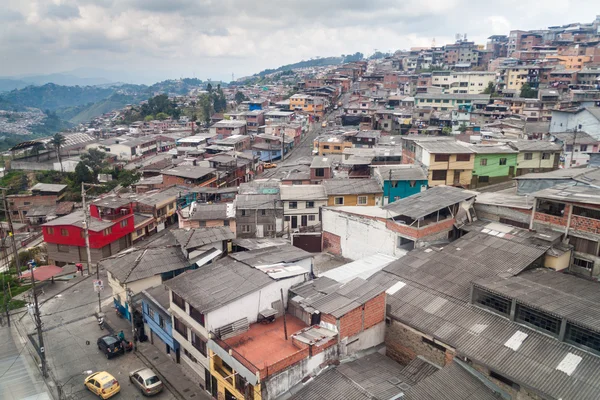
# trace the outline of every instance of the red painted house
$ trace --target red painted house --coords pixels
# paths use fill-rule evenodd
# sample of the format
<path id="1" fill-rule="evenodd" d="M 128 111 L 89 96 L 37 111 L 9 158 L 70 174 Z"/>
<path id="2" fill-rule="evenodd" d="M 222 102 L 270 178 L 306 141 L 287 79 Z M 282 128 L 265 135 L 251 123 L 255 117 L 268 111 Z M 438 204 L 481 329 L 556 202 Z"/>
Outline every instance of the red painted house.
<path id="1" fill-rule="evenodd" d="M 131 200 L 112 196 L 96 200 L 90 206 L 90 217 L 89 234 L 91 261 L 93 265 L 104 258 L 115 254 L 131 246 L 132 242 L 131 235 L 134 230 L 134 214 Z M 49 263 L 61 266 L 70 263 L 87 263 L 84 230 L 84 213 L 82 209 L 65 216 L 49 221 L 42 225 L 44 240 L 47 246 Z"/>

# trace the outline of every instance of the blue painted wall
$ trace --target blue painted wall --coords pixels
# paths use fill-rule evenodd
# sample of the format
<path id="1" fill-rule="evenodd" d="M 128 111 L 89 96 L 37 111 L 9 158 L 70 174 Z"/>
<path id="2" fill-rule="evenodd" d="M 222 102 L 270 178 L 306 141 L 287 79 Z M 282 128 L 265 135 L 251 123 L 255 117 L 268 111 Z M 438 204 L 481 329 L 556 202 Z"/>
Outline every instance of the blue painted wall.
<path id="1" fill-rule="evenodd" d="M 142 301 L 143 315 L 144 320 L 153 333 L 159 337 L 174 350 L 179 349 L 179 344 L 172 336 L 172 330 L 171 317 L 163 314 L 156 305 L 145 300 Z M 162 316 L 164 329 L 160 327 L 160 319 Z M 153 309 L 153 318 L 150 313 L 150 309 Z"/>
<path id="2" fill-rule="evenodd" d="M 383 194 L 384 198 L 390 196 L 388 203 L 392 203 L 396 200 L 408 197 L 421 192 L 423 186 L 427 187 L 429 181 L 425 180 L 421 180 L 413 181 L 416 183 L 411 188 L 411 181 L 398 181 L 396 185 L 390 184 L 397 181 L 392 181 L 386 180 L 383 186 Z"/>

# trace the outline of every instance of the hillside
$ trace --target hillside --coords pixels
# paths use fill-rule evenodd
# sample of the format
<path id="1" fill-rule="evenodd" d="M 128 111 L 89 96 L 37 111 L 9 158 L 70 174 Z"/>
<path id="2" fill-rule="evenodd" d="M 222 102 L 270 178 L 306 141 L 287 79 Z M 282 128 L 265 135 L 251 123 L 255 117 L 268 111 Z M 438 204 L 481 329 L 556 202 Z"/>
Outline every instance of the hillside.
<path id="1" fill-rule="evenodd" d="M 115 90 L 114 88 L 101 88 L 90 86 L 63 86 L 52 84 L 46 84 L 41 86 L 31 86 L 18 90 L 14 90 L 0 95 L 0 100 L 17 106 L 38 108 L 44 110 L 49 110 L 53 111 L 65 107 L 72 107 L 102 100 L 111 96 Z"/>
<path id="2" fill-rule="evenodd" d="M 266 69 L 253 76 L 263 76 L 279 72 L 283 72 L 288 71 L 295 69 L 326 66 L 334 65 L 338 65 L 343 63 L 362 60 L 363 58 L 363 54 L 358 52 L 352 55 L 343 55 L 339 57 L 331 57 L 317 58 L 309 60 L 305 60 L 295 63 L 281 66 L 275 69 Z"/>

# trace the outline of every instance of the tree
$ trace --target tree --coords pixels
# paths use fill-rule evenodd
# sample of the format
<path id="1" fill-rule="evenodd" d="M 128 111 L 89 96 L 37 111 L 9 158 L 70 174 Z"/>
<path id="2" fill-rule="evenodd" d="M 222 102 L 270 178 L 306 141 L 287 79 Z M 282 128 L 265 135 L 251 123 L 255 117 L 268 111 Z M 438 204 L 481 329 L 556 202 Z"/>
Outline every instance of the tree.
<path id="1" fill-rule="evenodd" d="M 240 91 L 237 91 L 235 95 L 235 100 L 237 104 L 241 104 L 244 101 L 248 101 L 249 99 L 245 94 Z"/>
<path id="2" fill-rule="evenodd" d="M 483 90 L 483 94 L 488 94 L 492 95 L 495 94 L 495 87 L 494 83 L 490 81 L 488 84 L 488 85 L 484 91 Z"/>
<path id="3" fill-rule="evenodd" d="M 95 177 L 104 168 L 105 162 L 106 153 L 100 150 L 96 149 L 90 149 L 81 156 L 81 161 L 92 170 Z"/>
<path id="4" fill-rule="evenodd" d="M 144 117 L 144 121 L 147 122 L 149 122 L 155 119 L 154 116 L 155 115 L 147 115 Z"/>
<path id="5" fill-rule="evenodd" d="M 90 168 L 82 161 L 77 164 L 75 171 L 75 184 L 79 187 L 82 182 L 88 183 L 92 183 L 96 180 Z"/>
<path id="6" fill-rule="evenodd" d="M 450 127 L 443 127 L 442 130 L 442 135 L 445 135 L 446 136 L 451 134 L 452 132 L 452 128 Z"/>
<path id="7" fill-rule="evenodd" d="M 531 87 L 528 83 L 525 83 L 521 88 L 520 97 L 525 98 L 537 98 L 538 95 L 538 91 L 532 88 Z"/>
<path id="8" fill-rule="evenodd" d="M 211 83 L 209 82 L 207 85 L 207 90 L 209 94 L 212 94 L 213 90 L 213 87 Z"/>
<path id="9" fill-rule="evenodd" d="M 211 99 L 209 95 L 208 94 L 204 94 L 200 96 L 199 100 L 200 108 L 202 110 L 203 118 L 203 122 L 204 120 L 206 127 L 210 124 L 212 113 L 212 108 Z"/>
<path id="10" fill-rule="evenodd" d="M 213 100 L 214 108 L 215 112 L 219 113 L 221 112 L 226 111 L 227 106 L 227 102 L 223 91 L 220 87 L 220 85 L 219 85 L 217 90 L 213 95 Z"/>
<path id="11" fill-rule="evenodd" d="M 131 172 L 133 171 L 123 169 L 119 171 L 117 178 L 118 183 L 122 186 L 124 187 L 128 187 L 140 180 L 141 175 L 139 173 Z"/>
<path id="12" fill-rule="evenodd" d="M 169 115 L 163 112 L 158 112 L 160 113 L 156 114 L 156 119 L 161 120 L 165 120 L 169 118 Z"/>
<path id="13" fill-rule="evenodd" d="M 60 133 L 56 133 L 52 138 L 50 142 L 50 143 L 54 148 L 56 152 L 57 158 L 60 165 L 61 171 L 62 172 L 64 172 L 60 151 L 66 142 L 66 138 L 62 135 Z"/>
<path id="14" fill-rule="evenodd" d="M 463 133 L 467 131 L 468 129 L 467 125 L 463 122 L 459 127 L 459 129 L 458 127 L 459 132 Z"/>
<path id="15" fill-rule="evenodd" d="M 191 117 L 191 130 L 193 135 L 195 133 L 194 126 L 197 120 L 198 119 L 196 114 L 194 113 Z"/>

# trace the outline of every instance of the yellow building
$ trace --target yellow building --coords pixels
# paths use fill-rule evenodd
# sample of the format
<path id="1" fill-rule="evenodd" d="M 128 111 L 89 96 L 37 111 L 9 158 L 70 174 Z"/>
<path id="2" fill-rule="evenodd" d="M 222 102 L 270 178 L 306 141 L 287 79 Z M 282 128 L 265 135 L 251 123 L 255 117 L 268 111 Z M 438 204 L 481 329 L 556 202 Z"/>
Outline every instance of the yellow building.
<path id="1" fill-rule="evenodd" d="M 383 191 L 380 185 L 375 179 L 370 178 L 368 179 L 332 179 L 324 180 L 321 184 L 325 187 L 328 198 L 327 206 L 381 206 Z"/>
<path id="2" fill-rule="evenodd" d="M 545 141 L 533 140 L 521 140 L 508 143 L 510 146 L 519 151 L 517 158 L 517 176 L 535 172 L 546 172 L 558 169 L 560 159 L 560 155 L 562 150 L 560 145 L 555 143 Z"/>
<path id="3" fill-rule="evenodd" d="M 520 91 L 523 85 L 527 83 L 533 88 L 537 88 L 539 83 L 539 67 L 530 65 L 529 66 L 525 65 L 526 66 L 519 66 L 508 68 L 506 70 L 506 78 L 505 76 L 506 89 L 515 90 Z"/>
<path id="4" fill-rule="evenodd" d="M 343 154 L 345 148 L 352 148 L 352 142 L 347 140 L 342 136 L 335 136 L 320 136 L 315 139 L 313 143 L 313 155 L 317 155 L 321 156 L 329 154 Z"/>
<path id="5" fill-rule="evenodd" d="M 303 94 L 297 94 L 290 97 L 290 111 L 298 110 L 302 111 L 308 114 L 320 117 L 324 116 L 325 103 L 322 98 Z"/>
<path id="6" fill-rule="evenodd" d="M 556 55 L 556 56 L 545 57 L 548 60 L 556 60 L 560 65 L 564 66 L 566 70 L 573 69 L 579 70 L 583 68 L 585 63 L 589 63 L 592 59 L 592 57 L 587 55 L 567 56 Z"/>
<path id="7" fill-rule="evenodd" d="M 421 164 L 428 170 L 428 182 L 430 187 L 442 185 L 457 186 L 466 188 L 470 187 L 474 165 L 475 154 L 468 146 L 464 145 L 460 142 L 452 141 L 428 141 L 415 141 L 415 157 L 419 164 Z"/>

